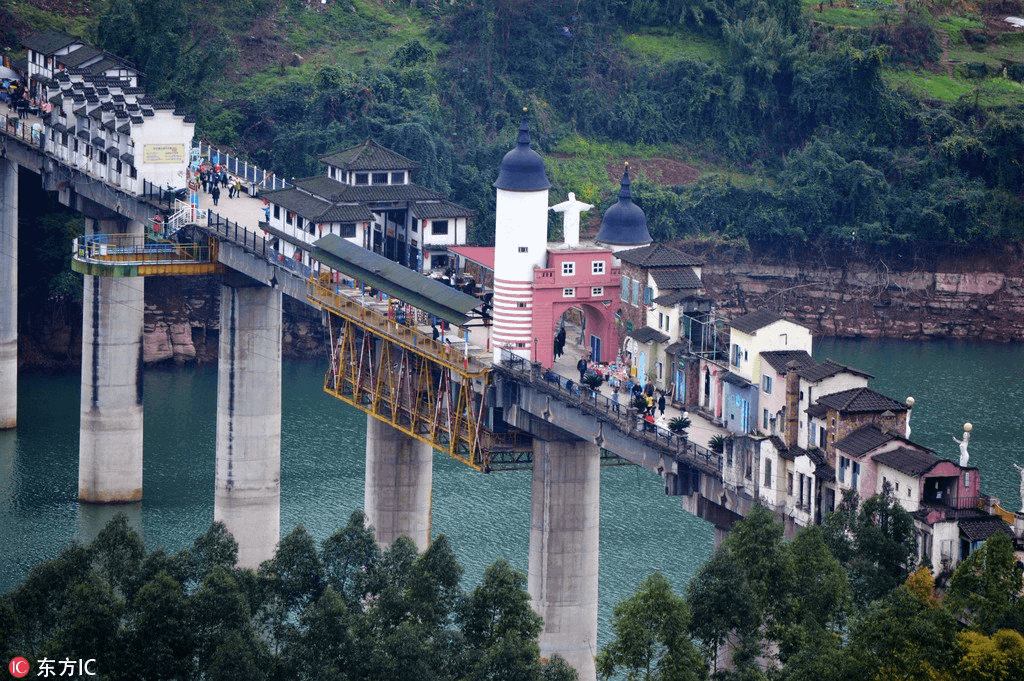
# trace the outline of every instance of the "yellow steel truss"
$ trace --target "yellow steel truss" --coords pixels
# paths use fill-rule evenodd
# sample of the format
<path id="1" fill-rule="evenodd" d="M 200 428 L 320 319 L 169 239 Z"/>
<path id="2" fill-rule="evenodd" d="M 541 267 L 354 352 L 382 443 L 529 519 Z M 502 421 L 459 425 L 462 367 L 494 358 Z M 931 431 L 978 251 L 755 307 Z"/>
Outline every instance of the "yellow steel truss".
<path id="1" fill-rule="evenodd" d="M 307 299 L 328 312 L 331 356 L 324 387 L 327 393 L 478 470 L 489 470 L 490 457 L 484 425 L 485 407 L 484 393 L 490 381 L 491 367 L 458 352 L 411 327 L 401 324 L 360 304 L 326 281 L 310 280 Z"/>

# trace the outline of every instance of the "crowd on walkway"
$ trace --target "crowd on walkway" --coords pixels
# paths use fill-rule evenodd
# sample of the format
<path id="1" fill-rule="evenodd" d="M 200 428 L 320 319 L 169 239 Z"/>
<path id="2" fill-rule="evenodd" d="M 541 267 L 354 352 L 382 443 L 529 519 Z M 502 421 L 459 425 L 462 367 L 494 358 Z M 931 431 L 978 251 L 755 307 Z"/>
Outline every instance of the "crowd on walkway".
<path id="1" fill-rule="evenodd" d="M 242 195 L 245 191 L 245 185 L 240 177 L 229 175 L 226 169 L 218 165 L 208 166 L 204 163 L 194 170 L 193 182 L 194 186 L 190 188 L 195 190 L 201 187 L 203 192 L 209 193 L 215 206 L 218 204 L 223 189 L 227 190 L 228 198 L 234 198 Z"/>

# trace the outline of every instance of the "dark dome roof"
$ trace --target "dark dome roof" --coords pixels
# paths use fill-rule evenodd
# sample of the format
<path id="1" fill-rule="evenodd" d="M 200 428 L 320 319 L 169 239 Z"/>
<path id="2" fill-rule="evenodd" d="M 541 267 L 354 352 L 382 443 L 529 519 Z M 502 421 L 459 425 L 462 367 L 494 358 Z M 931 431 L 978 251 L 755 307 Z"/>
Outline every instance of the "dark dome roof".
<path id="1" fill-rule="evenodd" d="M 549 189 L 551 185 L 547 178 L 543 160 L 539 153 L 530 148 L 529 126 L 524 118 L 520 126 L 516 147 L 506 153 L 501 164 L 499 175 L 493 186 L 499 189 L 514 191 L 535 191 Z"/>
<path id="2" fill-rule="evenodd" d="M 604 215 L 601 229 L 596 238 L 597 242 L 613 245 L 643 245 L 653 242 L 647 227 L 646 217 L 642 209 L 632 202 L 628 166 L 624 170 L 618 202 L 610 207 Z"/>

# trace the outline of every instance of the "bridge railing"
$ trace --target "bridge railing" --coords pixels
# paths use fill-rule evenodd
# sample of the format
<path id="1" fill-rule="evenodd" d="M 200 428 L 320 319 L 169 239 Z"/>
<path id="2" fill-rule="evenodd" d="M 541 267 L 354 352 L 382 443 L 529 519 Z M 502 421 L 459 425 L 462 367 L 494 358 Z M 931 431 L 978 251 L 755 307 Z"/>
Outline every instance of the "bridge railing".
<path id="1" fill-rule="evenodd" d="M 0 129 L 8 135 L 16 138 L 38 147 L 41 151 L 45 151 L 46 139 L 46 129 L 41 125 L 37 127 L 32 123 L 30 119 L 24 119 L 16 115 L 8 114 L 0 116 Z"/>
<path id="2" fill-rule="evenodd" d="M 281 189 L 291 186 L 283 179 L 278 177 L 274 174 L 205 142 L 200 140 L 193 142 L 193 149 L 198 149 L 201 156 L 205 158 L 213 165 L 219 165 L 230 174 L 243 178 L 252 187 L 259 187 L 267 189 Z"/>
<path id="3" fill-rule="evenodd" d="M 216 213 L 207 211 L 207 228 L 211 231 L 266 258 L 270 259 L 271 250 L 267 240 L 236 222 L 231 221 Z"/>
<path id="4" fill-rule="evenodd" d="M 644 421 L 630 405 L 617 402 L 586 386 L 565 378 L 550 370 L 546 370 L 538 363 L 532 363 L 503 347 L 500 351 L 500 365 L 528 382 L 533 388 L 555 395 L 561 400 L 612 422 L 622 431 L 634 437 L 668 449 L 684 458 L 701 461 L 720 470 L 723 466 L 722 456 L 690 441 L 685 433 L 676 433 L 666 428 Z"/>
<path id="5" fill-rule="evenodd" d="M 103 264 L 134 265 L 210 262 L 215 255 L 213 246 L 196 243 L 186 243 L 182 244 L 166 241 L 154 241 L 142 235 L 116 234 L 96 234 L 81 236 L 73 240 L 73 255 L 78 261 Z"/>

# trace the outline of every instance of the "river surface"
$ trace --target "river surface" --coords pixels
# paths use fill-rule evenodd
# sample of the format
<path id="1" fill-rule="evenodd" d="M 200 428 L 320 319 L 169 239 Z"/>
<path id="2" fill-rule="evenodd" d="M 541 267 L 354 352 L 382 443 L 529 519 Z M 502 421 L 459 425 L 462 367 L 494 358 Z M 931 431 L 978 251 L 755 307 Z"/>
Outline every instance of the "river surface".
<path id="1" fill-rule="evenodd" d="M 126 510 L 150 547 L 174 551 L 191 543 L 213 520 L 216 369 L 212 366 L 147 368 L 145 380 L 145 441 L 144 502 L 127 507 L 90 507 L 77 504 L 79 374 L 29 374 L 19 377 L 19 428 L 0 436 L 0 593 L 9 590 L 39 561 L 53 557 L 72 540 L 89 540 L 115 510 Z M 983 491 L 1001 497 L 1007 509 L 1017 511 L 1019 479 L 1011 464 L 1024 461 L 1024 423 L 1018 407 L 1024 400 L 1024 350 L 1017 346 L 975 344 L 818 340 L 815 358 L 832 358 L 876 375 L 870 386 L 899 400 L 913 394 L 917 401 L 912 418 L 913 438 L 949 459 L 959 454 L 951 435 L 961 436 L 963 421 L 972 421 L 971 464 L 980 467 Z M 323 362 L 284 361 L 283 369 L 282 484 L 281 533 L 303 524 L 318 541 L 327 538 L 363 503 L 365 415 L 322 392 Z M 660 478 L 637 467 L 602 468 L 599 640 L 608 641 L 611 609 L 655 569 L 664 572 L 680 594 L 698 567 L 711 556 L 712 526 L 682 511 L 679 500 L 664 496 Z M 501 556 L 523 571 L 527 568 L 530 486 L 530 472 L 479 473 L 439 453 L 434 460 L 433 532 L 448 535 L 465 570 L 464 587 L 477 585 L 486 566 Z"/>

